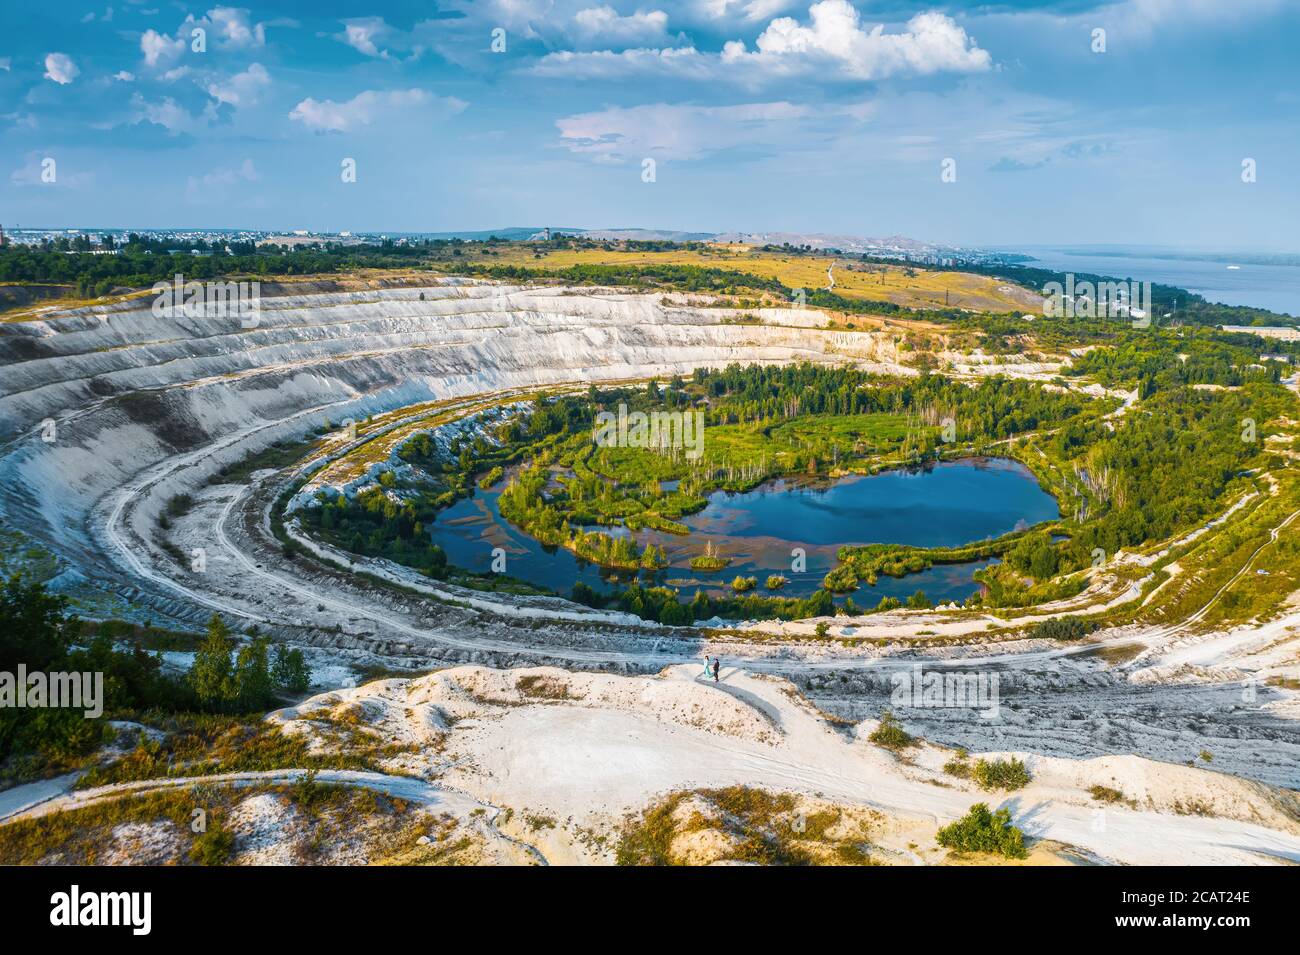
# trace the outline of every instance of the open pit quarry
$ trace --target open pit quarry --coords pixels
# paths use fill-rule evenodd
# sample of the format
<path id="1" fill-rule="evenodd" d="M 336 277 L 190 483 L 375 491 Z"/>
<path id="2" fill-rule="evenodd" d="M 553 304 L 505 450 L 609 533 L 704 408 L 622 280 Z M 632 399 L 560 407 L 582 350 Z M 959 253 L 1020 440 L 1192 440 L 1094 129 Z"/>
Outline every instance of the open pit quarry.
<path id="1" fill-rule="evenodd" d="M 899 712 L 907 729 L 935 747 L 1027 756 L 1045 768 L 1042 783 L 1011 801 L 1025 833 L 1085 847 L 1087 857 L 1108 861 L 1300 861 L 1295 802 L 1285 790 L 1300 788 L 1300 700 L 1266 678 L 1297 676 L 1299 613 L 1292 607 L 1264 624 L 1214 634 L 1177 620 L 1161 627 L 1127 627 L 1069 645 L 1018 638 L 1012 622 L 970 612 L 908 611 L 829 620 L 831 640 L 814 638 L 816 620 L 787 624 L 753 621 L 705 631 L 663 626 L 549 597 L 512 597 L 439 583 L 387 562 L 355 558 L 298 534 L 302 556 L 287 556 L 269 518 L 280 496 L 360 445 L 430 420 L 448 421 L 523 399 L 532 391 L 668 376 L 731 363 L 845 362 L 885 374 L 912 376 L 897 327 L 827 328 L 826 313 L 798 308 L 735 309 L 698 296 L 426 278 L 265 284 L 255 327 L 241 327 L 238 318 L 157 317 L 148 298 L 64 311 L 46 310 L 0 325 L 0 516 L 12 540 L 11 571 L 31 552 L 53 558 L 52 586 L 76 600 L 79 612 L 197 631 L 216 612 L 239 631 L 250 627 L 306 651 L 322 694 L 356 694 L 354 673 L 363 667 L 418 673 L 450 667 L 482 684 L 508 668 L 550 666 L 590 697 L 594 680 L 671 681 L 673 711 L 708 710 L 705 727 L 653 711 L 654 693 L 631 704 L 613 691 L 580 707 L 525 700 L 534 710 L 498 706 L 463 744 L 484 755 L 510 743 L 524 764 L 468 771 L 447 784 L 474 795 L 464 806 L 537 803 L 588 826 L 632 809 L 660 791 L 743 782 L 789 788 L 933 822 L 955 819 L 977 796 L 925 782 L 939 753 L 911 770 L 883 769 L 884 755 L 863 755 L 860 729 L 889 704 L 895 674 L 916 669 L 997 675 L 998 711 L 913 707 Z M 575 803 L 582 788 L 530 788 L 528 739 L 546 762 L 545 780 L 572 776 L 581 754 L 539 741 L 540 725 L 562 740 L 653 734 L 666 761 L 640 787 L 602 776 L 602 804 L 587 811 Z M 228 483 L 220 473 L 281 442 L 293 442 L 323 427 L 333 434 L 325 452 L 307 464 L 263 468 Z M 1048 382 L 1061 365 L 947 352 L 949 370 L 965 378 L 1004 373 Z M 1093 830 L 1085 793 L 1090 784 L 1163 795 L 1120 811 L 1110 836 Z M 713 765 L 693 733 L 711 733 L 721 692 L 739 744 Z M 1136 599 L 1135 588 L 1100 577 L 1062 613 Z M 730 677 L 720 689 L 686 675 L 706 653 L 720 656 Z M 607 773 L 637 776 L 648 765 L 644 738 L 634 756 L 608 761 Z M 858 728 L 845 738 L 808 716 L 807 706 Z M 195 502 L 183 515 L 164 522 L 166 504 L 181 494 Z M 582 856 L 556 843 L 554 858 Z"/>

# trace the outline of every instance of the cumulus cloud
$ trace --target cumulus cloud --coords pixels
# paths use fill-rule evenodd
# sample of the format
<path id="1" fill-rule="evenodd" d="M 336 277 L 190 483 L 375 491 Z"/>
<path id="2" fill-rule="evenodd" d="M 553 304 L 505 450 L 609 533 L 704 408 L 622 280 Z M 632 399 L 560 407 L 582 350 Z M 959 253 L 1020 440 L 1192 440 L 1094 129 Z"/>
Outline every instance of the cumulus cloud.
<path id="1" fill-rule="evenodd" d="M 216 30 L 218 38 L 223 46 L 236 49 L 265 46 L 265 26 L 261 23 L 252 23 L 248 10 L 244 8 L 217 7 L 208 11 L 204 17 L 196 21 L 186 20 L 187 24 L 192 23 L 210 26 Z"/>
<path id="2" fill-rule="evenodd" d="M 375 123 L 402 113 L 417 111 L 424 113 L 432 112 L 445 116 L 455 115 L 465 109 L 467 104 L 454 97 L 438 97 L 422 89 L 414 88 L 406 90 L 385 91 L 367 90 L 344 102 L 307 98 L 296 105 L 289 115 L 290 119 L 301 123 L 309 129 L 326 132 L 346 132 Z"/>
<path id="3" fill-rule="evenodd" d="M 81 72 L 69 56 L 63 53 L 54 52 L 46 55 L 44 62 L 45 68 L 44 78 L 48 79 L 60 85 L 70 84 Z"/>
<path id="4" fill-rule="evenodd" d="M 961 26 L 944 14 L 933 12 L 913 16 L 901 33 L 885 34 L 883 24 L 864 30 L 857 10 L 846 0 L 823 0 L 810 6 L 807 26 L 788 16 L 773 20 L 755 42 L 757 51 L 748 53 L 742 40 L 725 44 L 722 59 L 729 64 L 750 62 L 779 72 L 798 71 L 828 62 L 854 79 L 873 80 L 900 74 L 924 75 L 939 72 L 975 72 L 989 69 L 993 63 L 988 52 L 978 47 Z"/>
<path id="5" fill-rule="evenodd" d="M 265 24 L 251 21 L 248 9 L 221 6 L 209 10 L 201 17 L 187 16 L 177 29 L 175 36 L 152 29 L 147 30 L 141 35 L 140 45 L 146 65 L 152 68 L 168 64 L 180 55 L 192 41 L 195 28 L 205 31 L 207 43 L 226 50 L 255 49 L 265 45 Z"/>
<path id="6" fill-rule="evenodd" d="M 198 114 L 192 114 L 168 96 L 156 101 L 147 99 L 139 93 L 132 95 L 131 104 L 133 112 L 132 121 L 135 124 L 146 122 L 163 127 L 172 135 L 193 134 L 209 126 L 216 118 L 215 104 L 211 102 Z"/>
<path id="7" fill-rule="evenodd" d="M 270 86 L 271 80 L 268 71 L 259 63 L 253 63 L 246 70 L 223 79 L 212 81 L 205 87 L 208 94 L 220 103 L 228 104 L 237 108 L 247 106 L 255 103 L 263 90 Z"/>
<path id="8" fill-rule="evenodd" d="M 575 32 L 586 41 L 597 40 L 613 43 L 643 43 L 665 36 L 668 22 L 668 14 L 661 10 L 645 12 L 639 10 L 626 16 L 621 15 L 610 5 L 582 9 L 574 15 Z"/>
<path id="9" fill-rule="evenodd" d="M 175 38 L 159 33 L 152 29 L 147 29 L 141 37 L 140 46 L 146 66 L 155 67 L 161 62 L 170 60 L 180 55 L 185 47 L 185 41 L 179 38 Z"/>
<path id="10" fill-rule="evenodd" d="M 952 18 L 937 12 L 918 14 L 899 32 L 886 33 L 883 25 L 865 26 L 849 0 L 821 0 L 810 7 L 806 25 L 791 17 L 772 19 L 757 38 L 751 51 L 743 40 L 727 41 L 719 53 L 701 52 L 690 46 L 581 52 L 568 50 L 546 54 L 530 70 L 541 76 L 607 78 L 657 74 L 704 80 L 727 81 L 753 86 L 784 77 L 812 75 L 851 80 L 878 80 L 900 75 L 925 75 L 943 72 L 980 72 L 992 67 L 992 58 Z M 767 4 L 760 9 L 773 10 L 775 4 Z"/>
<path id="11" fill-rule="evenodd" d="M 377 41 L 382 42 L 383 38 L 392 34 L 392 30 L 382 17 L 369 17 L 343 21 L 344 31 L 334 37 L 364 55 L 377 58 L 389 58 L 389 51 L 379 48 Z"/>

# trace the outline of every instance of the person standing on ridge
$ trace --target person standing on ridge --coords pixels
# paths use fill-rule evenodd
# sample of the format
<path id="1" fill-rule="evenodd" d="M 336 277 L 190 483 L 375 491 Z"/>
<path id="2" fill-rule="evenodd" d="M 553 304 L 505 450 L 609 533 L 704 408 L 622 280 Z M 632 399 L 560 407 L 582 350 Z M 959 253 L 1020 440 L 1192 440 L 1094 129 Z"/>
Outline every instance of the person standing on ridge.
<path id="1" fill-rule="evenodd" d="M 720 665 L 720 658 L 714 658 L 712 662 L 712 674 L 715 685 L 718 681 Z"/>
<path id="2" fill-rule="evenodd" d="M 712 662 L 709 656 L 706 653 L 703 666 L 703 674 L 707 681 L 711 671 Z"/>

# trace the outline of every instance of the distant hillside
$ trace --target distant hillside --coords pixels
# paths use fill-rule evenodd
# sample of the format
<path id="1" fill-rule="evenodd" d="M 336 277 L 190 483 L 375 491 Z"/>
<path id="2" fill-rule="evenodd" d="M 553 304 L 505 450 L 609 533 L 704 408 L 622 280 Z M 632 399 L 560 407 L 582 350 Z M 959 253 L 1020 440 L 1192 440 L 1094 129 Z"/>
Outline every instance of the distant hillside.
<path id="1" fill-rule="evenodd" d="M 714 241 L 717 234 L 705 232 L 689 232 L 673 230 L 659 230 L 635 228 L 617 229 L 589 230 L 582 233 L 585 238 L 612 240 L 674 242 Z"/>

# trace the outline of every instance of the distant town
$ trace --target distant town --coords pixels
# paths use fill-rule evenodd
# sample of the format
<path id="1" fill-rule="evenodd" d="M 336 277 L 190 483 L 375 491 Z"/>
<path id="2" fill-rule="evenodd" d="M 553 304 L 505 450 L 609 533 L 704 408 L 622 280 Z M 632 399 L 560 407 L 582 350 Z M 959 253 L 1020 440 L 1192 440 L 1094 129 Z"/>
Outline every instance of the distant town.
<path id="1" fill-rule="evenodd" d="M 110 255 L 119 253 L 133 235 L 146 239 L 152 248 L 196 254 L 241 254 L 257 248 L 277 247 L 285 249 L 393 244 L 401 247 L 435 241 L 487 242 L 491 240 L 547 242 L 567 236 L 594 240 L 665 243 L 737 244 L 867 256 L 944 267 L 964 265 L 993 265 L 1029 261 L 1031 257 L 1009 252 L 945 246 L 898 236 L 877 239 L 857 236 L 814 233 L 756 233 L 734 232 L 710 233 L 639 229 L 600 230 L 547 227 L 511 227 L 493 230 L 406 233 L 296 230 L 287 231 L 203 228 L 169 229 L 82 227 L 78 228 L 18 227 L 7 229 L 0 223 L 0 247 L 11 243 L 60 251 Z"/>

